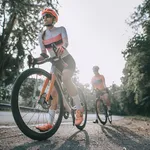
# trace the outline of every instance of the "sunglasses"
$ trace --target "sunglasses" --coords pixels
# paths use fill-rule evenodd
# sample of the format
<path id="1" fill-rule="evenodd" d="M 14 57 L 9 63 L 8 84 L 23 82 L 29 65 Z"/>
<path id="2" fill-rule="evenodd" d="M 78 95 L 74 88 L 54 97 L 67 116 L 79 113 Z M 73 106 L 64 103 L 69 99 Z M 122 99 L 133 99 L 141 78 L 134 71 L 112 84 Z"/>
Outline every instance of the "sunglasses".
<path id="1" fill-rule="evenodd" d="M 47 17 L 45 18 L 50 18 L 54 17 L 50 14 L 45 14 L 42 16 L 44 20 L 45 15 Z"/>
<path id="2" fill-rule="evenodd" d="M 94 70 L 93 68 L 93 72 L 98 72 L 98 70 Z"/>

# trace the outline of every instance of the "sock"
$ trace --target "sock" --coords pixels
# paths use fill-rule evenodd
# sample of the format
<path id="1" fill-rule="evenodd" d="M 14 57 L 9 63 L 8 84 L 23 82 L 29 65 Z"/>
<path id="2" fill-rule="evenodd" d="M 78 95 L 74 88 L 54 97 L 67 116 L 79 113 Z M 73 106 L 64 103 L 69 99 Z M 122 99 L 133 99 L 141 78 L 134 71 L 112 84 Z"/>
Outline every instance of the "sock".
<path id="1" fill-rule="evenodd" d="M 72 97 L 74 102 L 76 106 L 77 111 L 78 110 L 82 108 L 82 105 L 81 104 L 79 95 L 77 93 L 77 95 Z"/>
<path id="2" fill-rule="evenodd" d="M 49 109 L 49 122 L 52 126 L 54 121 L 55 115 L 55 110 L 53 110 Z"/>

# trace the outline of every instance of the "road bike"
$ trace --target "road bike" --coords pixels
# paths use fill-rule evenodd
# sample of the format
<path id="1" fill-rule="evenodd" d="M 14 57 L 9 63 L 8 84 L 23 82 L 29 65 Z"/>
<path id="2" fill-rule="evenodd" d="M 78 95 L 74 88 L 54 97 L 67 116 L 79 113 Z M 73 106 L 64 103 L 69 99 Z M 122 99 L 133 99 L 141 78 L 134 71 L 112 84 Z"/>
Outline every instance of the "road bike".
<path id="1" fill-rule="evenodd" d="M 64 66 L 65 62 L 61 58 L 56 55 L 55 57 L 50 57 L 43 59 L 45 60 L 35 63 L 39 65 L 48 62 L 52 63 L 53 73 L 50 73 L 40 68 L 35 68 L 35 64 L 30 68 L 21 73 L 16 80 L 12 90 L 11 101 L 11 107 L 13 116 L 16 123 L 20 130 L 27 136 L 32 139 L 37 140 L 44 140 L 54 135 L 58 129 L 61 123 L 63 118 L 68 119 L 70 113 L 72 120 L 74 126 L 75 124 L 75 114 L 76 108 L 72 98 L 68 93 L 64 85 L 61 80 L 62 73 L 56 68 L 56 63 L 59 59 Z M 53 89 L 55 89 L 57 96 L 57 107 L 53 126 L 50 130 L 43 132 L 38 131 L 35 127 L 37 125 L 41 125 L 48 122 L 48 110 L 52 103 L 55 98 L 51 94 Z M 78 86 L 77 89 L 81 102 L 83 109 L 83 120 L 81 124 L 76 126 L 79 130 L 83 130 L 86 124 L 87 118 L 87 106 L 84 94 Z M 57 48 L 55 44 L 52 45 L 54 53 L 56 54 Z"/>
<path id="2" fill-rule="evenodd" d="M 109 113 L 107 106 L 105 102 L 101 97 L 103 96 L 103 94 L 107 93 L 99 90 L 97 89 L 95 90 L 96 96 L 96 106 L 95 104 L 96 114 L 98 119 L 104 126 L 107 122 L 107 118 L 108 119 L 110 124 L 112 123 L 112 114 Z"/>

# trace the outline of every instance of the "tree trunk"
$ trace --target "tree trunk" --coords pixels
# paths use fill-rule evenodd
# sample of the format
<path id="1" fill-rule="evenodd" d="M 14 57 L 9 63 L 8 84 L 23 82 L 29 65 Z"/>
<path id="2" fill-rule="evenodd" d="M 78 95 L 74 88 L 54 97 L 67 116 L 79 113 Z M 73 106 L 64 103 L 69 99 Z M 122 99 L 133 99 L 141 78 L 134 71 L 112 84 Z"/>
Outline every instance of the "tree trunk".
<path id="1" fill-rule="evenodd" d="M 5 63 L 7 59 L 8 58 L 3 57 L 5 56 L 5 49 L 6 47 L 11 33 L 16 19 L 16 13 L 13 13 L 10 17 L 9 21 L 8 21 L 6 29 L 5 30 L 4 28 L 5 32 L 3 30 L 4 36 L 0 36 L 4 38 L 2 40 L 1 38 L 0 53 L 0 79 L 2 79 L 5 75 L 4 71 L 5 73 Z"/>

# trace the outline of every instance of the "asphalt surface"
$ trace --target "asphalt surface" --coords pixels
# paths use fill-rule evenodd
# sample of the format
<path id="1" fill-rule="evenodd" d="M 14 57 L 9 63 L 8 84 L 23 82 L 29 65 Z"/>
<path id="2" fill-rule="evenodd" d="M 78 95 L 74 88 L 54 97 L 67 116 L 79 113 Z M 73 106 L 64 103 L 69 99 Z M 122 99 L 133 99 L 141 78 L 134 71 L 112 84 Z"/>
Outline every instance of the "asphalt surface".
<path id="1" fill-rule="evenodd" d="M 97 124 L 93 124 L 92 120 L 96 119 L 94 114 L 88 114 L 88 120 L 85 128 L 83 131 L 79 131 L 76 127 L 72 125 L 71 118 L 67 120 L 63 120 L 61 125 L 58 130 L 53 136 L 48 139 L 44 141 L 35 141 L 25 136 L 18 128 L 15 124 L 12 116 L 11 112 L 0 112 L 0 150 L 11 150 L 9 149 L 16 150 L 150 150 L 150 139 L 147 137 L 142 136 L 126 127 L 122 124 L 123 125 L 118 125 L 120 124 L 124 121 L 124 117 L 114 116 L 113 117 L 113 123 L 112 125 L 108 123 L 104 126 L 99 123 Z"/>

